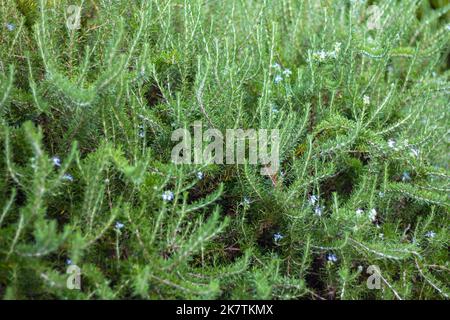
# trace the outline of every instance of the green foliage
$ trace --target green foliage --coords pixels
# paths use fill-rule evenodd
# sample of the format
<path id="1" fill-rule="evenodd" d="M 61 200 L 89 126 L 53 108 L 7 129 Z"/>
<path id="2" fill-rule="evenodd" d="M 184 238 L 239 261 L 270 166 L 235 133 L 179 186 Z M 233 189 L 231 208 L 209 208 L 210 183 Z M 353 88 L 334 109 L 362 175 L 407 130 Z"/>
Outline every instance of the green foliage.
<path id="1" fill-rule="evenodd" d="M 66 25 L 68 1 L 7 1 L 1 1 L 0 72 L 0 295 L 5 299 L 67 298 L 224 299 L 446 299 L 449 295 L 449 233 L 448 106 L 449 4 L 445 1 L 331 1 L 327 0 L 233 1 L 77 1 L 82 6 L 81 27 L 70 31 Z M 200 119 L 205 127 L 224 130 L 233 128 L 280 129 L 280 173 L 269 177 L 261 175 L 258 165 L 176 165 L 171 162 L 172 130 L 188 127 Z M 66 286 L 68 263 L 81 267 L 81 290 L 69 290 Z M 368 266 L 377 264 L 381 271 L 382 289 L 368 289 Z M 368 28 L 369 5 L 374 3 L 383 9 L 379 29 Z"/>

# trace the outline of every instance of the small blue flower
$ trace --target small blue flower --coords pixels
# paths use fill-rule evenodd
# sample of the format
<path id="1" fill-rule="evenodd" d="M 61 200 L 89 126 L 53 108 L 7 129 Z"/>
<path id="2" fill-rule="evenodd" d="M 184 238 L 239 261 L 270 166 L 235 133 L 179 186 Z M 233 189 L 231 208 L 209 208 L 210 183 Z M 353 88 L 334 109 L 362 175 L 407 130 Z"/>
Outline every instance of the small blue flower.
<path id="1" fill-rule="evenodd" d="M 320 61 L 324 61 L 325 60 L 327 56 L 327 52 L 323 51 L 325 50 L 321 50 L 315 53 L 314 54 L 315 59 Z"/>
<path id="2" fill-rule="evenodd" d="M 283 79 L 280 75 L 277 75 L 274 79 L 275 84 L 276 84 L 280 83 Z"/>
<path id="3" fill-rule="evenodd" d="M 366 95 L 363 96 L 363 101 L 364 105 L 369 105 L 370 103 L 370 97 Z"/>
<path id="4" fill-rule="evenodd" d="M 388 146 L 393 149 L 396 149 L 396 141 L 392 139 L 389 139 L 388 142 Z"/>
<path id="5" fill-rule="evenodd" d="M 436 235 L 437 234 L 433 231 L 429 231 L 424 235 L 428 238 L 434 238 Z"/>
<path id="6" fill-rule="evenodd" d="M 62 176 L 62 180 L 67 181 L 73 182 L 71 181 L 75 180 L 72 178 L 74 177 L 69 174 L 65 174 Z"/>
<path id="7" fill-rule="evenodd" d="M 163 200 L 166 201 L 172 201 L 174 199 L 174 195 L 172 191 L 165 191 L 162 195 Z"/>
<path id="8" fill-rule="evenodd" d="M 145 77 L 146 76 L 145 67 L 142 67 L 139 74 L 141 77 Z"/>
<path id="9" fill-rule="evenodd" d="M 141 125 L 140 124 L 138 133 L 139 137 L 144 138 L 145 136 L 145 129 L 143 125 Z"/>
<path id="10" fill-rule="evenodd" d="M 66 262 L 67 265 L 71 265 L 72 264 L 72 260 L 71 259 L 67 259 Z"/>
<path id="11" fill-rule="evenodd" d="M 359 207 L 356 211 L 356 215 L 359 217 L 363 215 L 362 214 L 365 212 L 361 209 Z"/>
<path id="12" fill-rule="evenodd" d="M 341 49 L 342 43 L 340 42 L 336 42 L 334 48 L 334 52 L 336 55 L 339 54 L 339 53 Z"/>
<path id="13" fill-rule="evenodd" d="M 196 175 L 199 180 L 202 180 L 204 176 L 203 173 L 204 172 L 199 171 Z"/>
<path id="14" fill-rule="evenodd" d="M 283 235 L 278 232 L 279 233 L 275 233 L 273 236 L 274 241 L 277 242 L 280 240 L 281 240 L 285 237 Z"/>
<path id="15" fill-rule="evenodd" d="M 9 31 L 13 31 L 15 29 L 15 25 L 11 23 L 7 23 L 6 26 L 6 27 L 8 30 Z"/>
<path id="16" fill-rule="evenodd" d="M 274 63 L 272 66 L 272 68 L 276 69 L 280 69 L 281 67 L 278 63 Z"/>
<path id="17" fill-rule="evenodd" d="M 334 263 L 338 261 L 338 259 L 336 255 L 332 253 L 330 254 L 328 254 L 327 257 L 327 261 L 332 262 L 330 263 Z"/>
<path id="18" fill-rule="evenodd" d="M 403 182 L 410 181 L 411 179 L 411 178 L 408 172 L 404 171 L 406 172 L 403 172 L 402 179 Z"/>
<path id="19" fill-rule="evenodd" d="M 389 138 L 388 143 L 389 148 L 394 149 L 396 151 L 398 151 L 397 144 L 397 143 L 394 139 L 390 139 Z"/>
<path id="20" fill-rule="evenodd" d="M 311 205 L 315 205 L 318 200 L 318 196 L 314 195 L 311 195 L 309 198 L 309 202 Z"/>
<path id="21" fill-rule="evenodd" d="M 320 217 L 322 215 L 323 211 L 322 207 L 318 206 L 316 207 L 315 207 L 314 211 L 315 215 L 319 216 Z"/>
<path id="22" fill-rule="evenodd" d="M 59 157 L 55 156 L 53 158 L 52 156 L 52 161 L 53 163 L 56 167 L 60 167 L 61 165 L 61 161 Z"/>
<path id="23" fill-rule="evenodd" d="M 118 221 L 117 221 L 115 225 L 115 229 L 118 230 L 122 229 L 124 226 L 124 224 Z"/>
<path id="24" fill-rule="evenodd" d="M 292 73 L 290 69 L 285 69 L 283 72 L 283 74 L 287 77 L 289 77 Z"/>
<path id="25" fill-rule="evenodd" d="M 276 105 L 273 105 L 271 110 L 273 114 L 274 113 L 278 113 L 279 111 Z"/>

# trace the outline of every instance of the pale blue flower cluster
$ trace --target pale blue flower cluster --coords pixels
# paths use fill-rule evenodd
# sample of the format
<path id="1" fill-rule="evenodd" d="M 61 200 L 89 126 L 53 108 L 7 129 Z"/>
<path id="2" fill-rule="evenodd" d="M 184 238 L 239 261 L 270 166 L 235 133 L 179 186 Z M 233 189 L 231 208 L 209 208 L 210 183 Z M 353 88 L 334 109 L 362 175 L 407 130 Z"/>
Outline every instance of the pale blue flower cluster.
<path id="1" fill-rule="evenodd" d="M 340 53 L 342 44 L 340 42 L 336 42 L 334 46 L 334 50 L 332 51 L 327 51 L 323 50 L 323 49 L 312 53 L 312 56 L 313 60 L 321 62 L 325 61 L 327 58 L 330 59 L 336 59 Z"/>
<path id="2" fill-rule="evenodd" d="M 330 263 L 334 263 L 338 261 L 338 259 L 336 255 L 332 253 L 331 253 L 327 255 L 327 261 L 332 262 Z"/>
<path id="3" fill-rule="evenodd" d="M 281 64 L 275 63 L 272 66 L 272 68 L 276 70 L 276 72 L 281 72 L 281 74 L 276 74 L 276 76 L 274 78 L 275 85 L 283 81 L 283 76 L 287 78 L 288 78 L 291 76 L 292 72 L 289 68 L 288 70 L 287 68 L 282 71 L 280 70 L 282 69 L 280 65 Z"/>
<path id="4" fill-rule="evenodd" d="M 309 197 L 308 201 L 309 205 L 313 206 L 314 208 L 313 207 L 314 214 L 320 217 L 323 213 L 324 207 L 319 205 L 319 196 L 317 196 L 313 194 L 314 195 L 309 196 Z"/>
<path id="5" fill-rule="evenodd" d="M 174 199 L 174 195 L 172 191 L 168 190 L 169 191 L 165 191 L 162 195 L 162 199 L 165 201 L 172 201 Z"/>

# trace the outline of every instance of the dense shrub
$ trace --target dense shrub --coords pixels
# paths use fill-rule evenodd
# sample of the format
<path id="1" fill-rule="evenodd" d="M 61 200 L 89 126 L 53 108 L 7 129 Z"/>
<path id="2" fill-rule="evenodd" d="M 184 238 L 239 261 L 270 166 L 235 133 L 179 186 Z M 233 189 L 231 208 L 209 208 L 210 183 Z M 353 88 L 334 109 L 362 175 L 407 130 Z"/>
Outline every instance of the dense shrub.
<path id="1" fill-rule="evenodd" d="M 35 299 L 49 298 L 106 299 L 130 298 L 317 299 L 448 299 L 449 191 L 448 149 L 449 95 L 449 4 L 445 1 L 338 1 L 324 0 L 230 1 L 119 1 L 107 0 L 77 1 L 82 7 L 80 29 L 67 28 L 69 1 L 3 1 L 1 5 L 0 60 L 0 295 L 4 298 Z M 173 129 L 188 127 L 200 119 L 205 128 L 259 128 L 281 130 L 280 173 L 270 176 L 260 175 L 258 165 L 175 165 L 170 161 Z M 68 263 L 81 267 L 81 290 L 69 290 L 66 285 Z M 381 290 L 367 288 L 367 268 L 375 264 L 381 272 Z M 382 12 L 379 18 L 371 3 Z"/>

